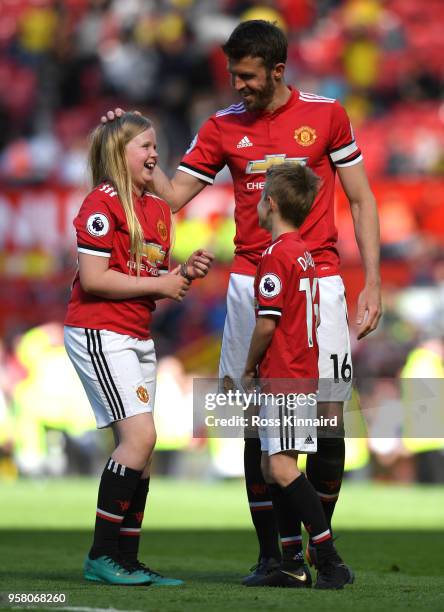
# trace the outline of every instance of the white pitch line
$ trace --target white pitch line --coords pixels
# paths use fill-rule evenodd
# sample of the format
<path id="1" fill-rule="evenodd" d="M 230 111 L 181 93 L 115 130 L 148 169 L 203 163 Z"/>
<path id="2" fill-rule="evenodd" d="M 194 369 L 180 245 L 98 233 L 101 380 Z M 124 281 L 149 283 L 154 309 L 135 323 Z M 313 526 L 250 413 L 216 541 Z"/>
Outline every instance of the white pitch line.
<path id="1" fill-rule="evenodd" d="M 106 608 L 84 607 L 73 607 L 57 607 L 56 610 L 64 610 L 76 612 L 144 612 L 139 610 L 126 610 L 111 608 Z"/>
<path id="2" fill-rule="evenodd" d="M 106 608 L 84 607 L 64 607 L 50 606 L 56 610 L 65 610 L 75 612 L 144 612 L 139 610 L 126 610 L 111 608 Z M 25 608 L 31 609 L 36 606 L 30 605 L 21 607 L 16 606 L 12 606 L 11 609 L 23 610 Z"/>

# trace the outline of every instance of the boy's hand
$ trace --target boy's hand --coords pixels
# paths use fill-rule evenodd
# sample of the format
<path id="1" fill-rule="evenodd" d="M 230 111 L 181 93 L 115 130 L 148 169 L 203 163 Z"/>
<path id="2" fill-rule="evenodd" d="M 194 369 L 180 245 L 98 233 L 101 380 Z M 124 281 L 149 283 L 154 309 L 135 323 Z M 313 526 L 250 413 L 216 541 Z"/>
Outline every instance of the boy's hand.
<path id="1" fill-rule="evenodd" d="M 254 391 L 254 381 L 256 377 L 256 370 L 245 370 L 241 378 L 241 383 L 245 391 L 250 392 Z"/>
<path id="2" fill-rule="evenodd" d="M 191 280 L 205 277 L 209 270 L 214 259 L 214 254 L 204 249 L 197 249 L 190 257 L 186 263 L 182 265 L 184 275 Z"/>

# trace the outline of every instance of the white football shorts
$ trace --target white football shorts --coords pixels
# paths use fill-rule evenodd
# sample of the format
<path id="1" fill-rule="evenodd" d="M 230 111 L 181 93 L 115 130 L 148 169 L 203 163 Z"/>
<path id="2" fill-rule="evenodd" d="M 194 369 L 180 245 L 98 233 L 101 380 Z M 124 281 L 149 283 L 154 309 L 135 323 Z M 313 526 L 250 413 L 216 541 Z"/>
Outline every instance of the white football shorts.
<path id="1" fill-rule="evenodd" d="M 351 398 L 352 378 L 352 370 L 350 341 L 344 285 L 340 275 L 319 278 L 320 302 L 320 324 L 318 328 L 319 358 L 319 373 L 320 381 L 318 401 L 345 401 Z M 254 276 L 231 274 L 227 295 L 227 313 L 223 334 L 219 372 L 219 379 L 230 377 L 238 387 L 247 357 L 250 341 L 255 324 L 254 301 Z"/>
<path id="2" fill-rule="evenodd" d="M 139 414 L 153 411 L 155 397 L 156 377 L 156 357 L 153 340 L 142 340 L 110 331 L 64 326 L 64 340 L 66 351 L 80 378 L 95 415 L 98 428 L 108 427 L 115 422 Z"/>
<path id="3" fill-rule="evenodd" d="M 316 401 L 313 405 L 299 406 L 295 409 L 285 406 L 275 406 L 268 399 L 261 407 L 259 414 L 261 420 L 258 429 L 262 451 L 267 452 L 269 456 L 285 451 L 296 451 L 304 453 L 317 453 L 317 427 L 309 422 L 317 418 L 317 408 Z"/>

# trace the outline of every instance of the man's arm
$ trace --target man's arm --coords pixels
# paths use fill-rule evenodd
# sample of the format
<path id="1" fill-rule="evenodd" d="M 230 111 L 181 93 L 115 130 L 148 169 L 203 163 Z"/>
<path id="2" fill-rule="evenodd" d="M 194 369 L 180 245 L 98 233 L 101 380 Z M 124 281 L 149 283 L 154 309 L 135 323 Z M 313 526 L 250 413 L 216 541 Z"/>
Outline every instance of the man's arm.
<path id="1" fill-rule="evenodd" d="M 157 164 L 153 173 L 153 181 L 149 186 L 152 191 L 167 202 L 174 214 L 179 210 L 203 190 L 207 183 L 187 173 L 180 170 L 176 171 L 174 177 L 170 180 Z"/>
<path id="2" fill-rule="evenodd" d="M 183 171 L 177 171 L 173 178 L 170 180 L 157 164 L 153 173 L 153 180 L 149 187 L 151 191 L 166 201 L 170 207 L 173 213 L 178 211 L 199 193 L 200 193 L 207 184 L 196 177 Z M 113 111 L 109 111 L 101 117 L 101 122 L 104 124 L 117 118 L 122 116 L 126 111 L 118 107 Z M 136 114 L 142 114 L 138 111 L 135 111 Z"/>
<path id="3" fill-rule="evenodd" d="M 379 222 L 376 202 L 368 182 L 363 163 L 362 162 L 355 165 L 337 169 L 344 190 L 349 201 L 354 225 L 355 235 L 365 273 L 365 285 L 359 296 L 356 322 L 358 326 L 358 339 L 363 338 L 376 328 L 382 313 L 379 263 L 380 247 Z"/>
<path id="4" fill-rule="evenodd" d="M 274 316 L 260 315 L 257 320 L 250 344 L 248 355 L 244 370 L 244 374 L 242 378 L 245 389 L 250 387 L 251 381 L 255 378 L 257 366 L 262 359 L 272 339 L 276 326 L 277 317 Z"/>

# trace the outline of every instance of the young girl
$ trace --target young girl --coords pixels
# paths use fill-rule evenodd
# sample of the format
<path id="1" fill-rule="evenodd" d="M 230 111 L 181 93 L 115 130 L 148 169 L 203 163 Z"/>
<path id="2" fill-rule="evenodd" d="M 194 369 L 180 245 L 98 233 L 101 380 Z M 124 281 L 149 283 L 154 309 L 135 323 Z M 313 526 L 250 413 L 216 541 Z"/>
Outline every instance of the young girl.
<path id="1" fill-rule="evenodd" d="M 152 414 L 155 394 L 156 356 L 149 329 L 156 298 L 170 298 L 181 301 L 190 287 L 191 280 L 207 275 L 213 255 L 203 250 L 196 251 L 186 263 L 168 273 L 171 226 L 170 208 L 163 200 L 145 192 L 145 186 L 151 179 L 157 161 L 156 136 L 151 121 L 136 113 L 126 113 L 117 120 L 97 128 L 93 134 L 89 158 L 94 188 L 84 201 L 74 222 L 77 234 L 79 270 L 74 281 L 65 322 L 65 347 L 82 382 L 95 414 L 98 428 L 112 426 L 116 446 L 104 469 L 100 482 L 93 545 L 84 563 L 84 576 L 89 580 L 113 584 L 134 585 L 142 584 L 177 585 L 183 581 L 164 577 L 143 565 L 137 559 L 141 526 L 148 491 L 150 459 L 155 445 L 156 433 Z"/>

